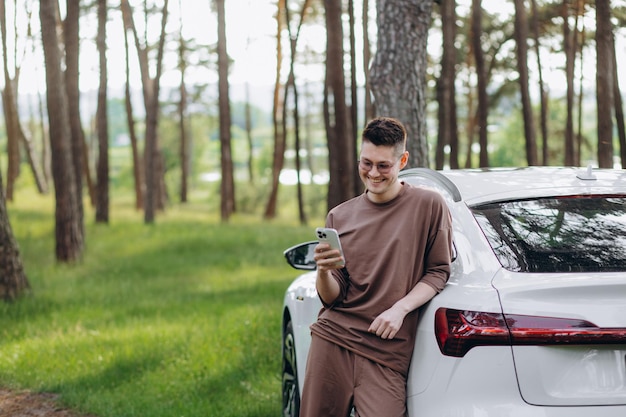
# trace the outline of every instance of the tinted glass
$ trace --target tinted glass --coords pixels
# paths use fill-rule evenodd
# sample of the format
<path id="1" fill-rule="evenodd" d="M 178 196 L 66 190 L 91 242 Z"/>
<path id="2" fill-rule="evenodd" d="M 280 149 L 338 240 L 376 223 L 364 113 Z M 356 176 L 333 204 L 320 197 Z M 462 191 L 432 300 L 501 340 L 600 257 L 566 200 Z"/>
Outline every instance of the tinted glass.
<path id="1" fill-rule="evenodd" d="M 511 271 L 526 272 L 565 272 L 626 271 L 626 196 L 575 196 L 571 197 L 547 198 L 494 203 L 472 208 L 474 215 L 503 267 Z"/>

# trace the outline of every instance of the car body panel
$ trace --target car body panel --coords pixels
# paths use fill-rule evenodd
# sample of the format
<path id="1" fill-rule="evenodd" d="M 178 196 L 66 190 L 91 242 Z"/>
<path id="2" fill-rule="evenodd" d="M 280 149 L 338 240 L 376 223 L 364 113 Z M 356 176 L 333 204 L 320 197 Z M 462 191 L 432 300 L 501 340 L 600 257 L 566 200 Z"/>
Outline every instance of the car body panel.
<path id="1" fill-rule="evenodd" d="M 311 337 L 310 330 L 310 325 L 316 320 L 322 305 L 315 288 L 315 284 L 316 272 L 309 272 L 298 277 L 287 289 L 283 302 L 285 314 L 288 314 L 293 326 L 296 348 L 296 361 L 298 369 L 298 385 L 301 391 L 304 381 L 304 371 L 308 354 Z"/>
<path id="2" fill-rule="evenodd" d="M 575 405 L 626 405 L 626 338 L 623 345 L 555 346 L 513 346 L 513 354 L 522 396 L 529 404 L 552 406 Z M 598 274 L 580 273 L 540 274 L 514 273 L 503 270 L 493 280 L 494 287 L 498 289 L 504 314 L 516 314 L 579 319 L 590 322 L 601 328 L 626 328 L 626 273 L 603 273 L 600 278 Z"/>
<path id="3" fill-rule="evenodd" d="M 527 167 L 525 168 L 506 168 L 483 170 L 459 170 L 439 171 L 447 178 L 455 184 L 460 192 L 466 205 L 471 206 L 488 202 L 527 198 L 532 197 L 580 194 L 626 193 L 626 171 L 597 169 L 592 171 L 596 179 L 588 180 L 580 178 L 585 171 L 580 168 L 546 167 Z"/>

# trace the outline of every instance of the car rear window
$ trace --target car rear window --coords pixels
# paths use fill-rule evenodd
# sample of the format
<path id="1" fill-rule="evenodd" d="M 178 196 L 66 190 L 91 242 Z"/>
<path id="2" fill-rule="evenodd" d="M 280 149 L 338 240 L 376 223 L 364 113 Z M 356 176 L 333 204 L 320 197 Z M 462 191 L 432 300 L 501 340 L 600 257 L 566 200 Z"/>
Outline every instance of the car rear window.
<path id="1" fill-rule="evenodd" d="M 503 267 L 511 271 L 524 272 L 595 272 L 626 271 L 626 196 L 604 196 L 594 195 L 531 199 L 492 203 L 471 208 L 473 213 Z"/>

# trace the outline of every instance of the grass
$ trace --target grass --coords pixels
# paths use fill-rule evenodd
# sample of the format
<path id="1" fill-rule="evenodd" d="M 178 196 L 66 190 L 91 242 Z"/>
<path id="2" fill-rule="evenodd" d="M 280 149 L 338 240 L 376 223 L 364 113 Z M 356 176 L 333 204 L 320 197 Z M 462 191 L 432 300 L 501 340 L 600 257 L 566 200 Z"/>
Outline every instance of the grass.
<path id="1" fill-rule="evenodd" d="M 311 238 L 312 227 L 302 227 L 291 221 L 262 222 L 256 217 L 235 216 L 229 224 L 223 224 L 200 203 L 176 206 L 159 215 L 154 225 L 144 225 L 142 214 L 123 204 L 112 207 L 110 225 L 94 224 L 90 208 L 86 214 L 86 247 L 83 259 L 74 265 L 58 264 L 54 258 L 53 199 L 22 191 L 8 207 L 12 225 L 33 292 L 14 303 L 0 303 L 0 387 L 59 393 L 63 405 L 102 417 L 161 416 L 238 416 L 276 416 L 281 414 L 280 372 L 281 307 L 284 290 L 297 273 L 284 263 L 282 252 L 286 247 Z"/>

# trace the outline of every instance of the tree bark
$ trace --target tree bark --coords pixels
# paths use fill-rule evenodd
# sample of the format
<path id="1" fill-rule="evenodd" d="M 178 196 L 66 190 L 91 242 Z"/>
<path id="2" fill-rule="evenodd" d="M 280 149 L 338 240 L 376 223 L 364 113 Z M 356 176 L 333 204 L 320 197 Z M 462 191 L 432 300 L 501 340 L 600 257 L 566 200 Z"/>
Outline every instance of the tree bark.
<path id="1" fill-rule="evenodd" d="M 472 30 L 473 50 L 474 54 L 477 78 L 477 95 L 478 99 L 477 110 L 477 118 L 475 127 L 478 127 L 478 138 L 480 147 L 479 154 L 479 167 L 489 167 L 488 148 L 488 117 L 489 105 L 487 91 L 487 74 L 485 66 L 484 53 L 482 47 L 482 0 L 472 0 Z"/>
<path id="2" fill-rule="evenodd" d="M 343 41 L 342 16 L 341 2 L 333 0 L 324 0 L 327 40 L 327 52 L 325 84 L 326 88 L 326 95 L 325 100 L 333 105 L 327 107 L 330 117 L 326 117 L 326 127 L 329 155 L 329 170 L 330 176 L 327 200 L 328 210 L 354 196 L 354 173 L 356 169 L 356 161 L 357 157 L 354 143 L 349 134 L 349 115 L 346 103 L 346 94 L 343 58 L 344 54 Z"/>
<path id="3" fill-rule="evenodd" d="M 56 200 L 55 217 L 56 255 L 57 260 L 63 262 L 69 262 L 78 260 L 82 254 L 84 245 L 81 220 L 78 215 L 79 211 L 78 204 L 79 193 L 76 189 L 75 173 L 73 159 L 69 116 L 64 77 L 61 68 L 61 56 L 56 28 L 57 16 L 57 7 L 56 0 L 40 0 L 40 16 L 46 72 L 47 102 L 52 158 L 52 168 L 55 187 L 55 194 Z"/>
<path id="4" fill-rule="evenodd" d="M 6 198 L 9 201 L 13 201 L 14 189 L 14 185 L 20 173 L 20 167 L 19 136 L 18 132 L 19 128 L 19 122 L 17 112 L 17 106 L 13 104 L 15 102 L 14 83 L 8 76 L 8 72 L 5 68 L 5 87 L 2 91 L 2 101 L 5 119 L 5 124 L 7 139 L 6 149 L 7 151 L 7 175 Z"/>
<path id="5" fill-rule="evenodd" d="M 109 157 L 108 153 L 109 147 L 108 117 L 107 106 L 107 91 L 108 85 L 106 51 L 107 50 L 106 39 L 107 7 L 107 0 L 98 0 L 98 23 L 97 46 L 99 54 L 99 64 L 100 72 L 96 119 L 97 121 L 98 152 L 97 173 L 96 198 L 96 212 L 95 214 L 96 222 L 103 223 L 109 223 Z"/>
<path id="6" fill-rule="evenodd" d="M 426 123 L 426 81 L 428 32 L 431 20 L 432 0 L 377 0 L 377 17 L 378 35 L 377 50 L 371 70 L 371 84 L 378 115 L 398 118 L 405 126 L 408 134 L 407 149 L 410 153 L 408 166 L 429 166 Z"/>
<path id="7" fill-rule="evenodd" d="M 277 22 L 276 45 L 276 58 L 277 62 L 273 98 L 273 102 L 272 117 L 274 133 L 274 144 L 271 185 L 270 195 L 265 209 L 264 216 L 265 219 L 271 219 L 276 216 L 278 192 L 280 184 L 279 180 L 280 174 L 284 164 L 284 154 L 286 147 L 286 134 L 283 128 L 283 110 L 284 102 L 281 101 L 281 70 L 283 61 L 282 44 L 282 33 L 285 26 L 285 21 L 284 17 L 286 5 L 286 0 L 278 0 L 276 18 Z"/>
<path id="8" fill-rule="evenodd" d="M 540 127 L 542 142 L 542 154 L 541 163 L 547 166 L 549 157 L 548 150 L 548 106 L 547 93 L 544 84 L 543 73 L 543 69 L 540 52 L 539 25 L 539 20 L 536 0 L 531 0 L 532 14 L 532 28 L 534 43 L 534 47 L 536 56 L 538 72 L 539 82 L 540 110 Z"/>
<path id="9" fill-rule="evenodd" d="M 596 52 L 597 60 L 596 77 L 597 111 L 597 124 L 598 146 L 597 151 L 599 168 L 613 168 L 613 125 L 612 121 L 613 109 L 613 62 L 611 50 L 612 42 L 612 27 L 611 20 L 610 0 L 596 0 Z"/>
<path id="10" fill-rule="evenodd" d="M 285 19 L 290 41 L 290 68 L 287 82 L 285 87 L 283 103 L 285 103 L 283 110 L 283 130 L 286 131 L 287 111 L 287 106 L 289 93 L 291 90 L 293 97 L 293 108 L 295 151 L 295 159 L 297 182 L 297 193 L 299 220 L 302 225 L 306 224 L 307 218 L 304 206 L 304 195 L 301 180 L 301 161 L 300 152 L 301 144 L 299 102 L 299 97 L 295 77 L 295 67 L 297 52 L 297 44 L 302 26 L 308 9 L 310 1 L 305 0 L 300 10 L 299 17 L 295 31 L 292 27 L 291 17 L 289 8 L 285 8 Z"/>
<path id="11" fill-rule="evenodd" d="M 352 139 L 351 147 L 354 149 L 354 154 L 356 155 L 359 140 L 358 135 L 358 108 L 359 110 L 358 99 L 357 70 L 356 53 L 355 25 L 354 6 L 354 0 L 348 0 L 349 29 L 350 49 L 349 56 L 350 54 L 350 115 L 349 119 L 350 123 L 348 127 L 349 135 Z M 354 187 L 353 194 L 358 195 L 361 191 L 361 184 L 359 174 L 357 168 L 353 172 L 353 178 L 352 182 Z"/>
<path id="12" fill-rule="evenodd" d="M 126 118 L 132 152 L 133 171 L 135 195 L 135 208 L 140 211 L 144 206 L 144 198 L 145 184 L 143 176 L 143 163 L 138 143 L 138 139 L 135 127 L 134 113 L 133 109 L 131 93 L 129 59 L 130 59 L 128 37 L 128 32 L 131 28 L 126 26 L 127 21 L 125 21 L 124 39 L 125 51 L 125 73 L 126 77 L 125 88 L 125 104 Z"/>
<path id="13" fill-rule="evenodd" d="M 374 118 L 375 116 L 375 109 L 372 100 L 372 96 L 370 80 L 371 47 L 369 36 L 369 0 L 363 0 L 362 10 L 363 38 L 363 68 L 365 84 L 364 86 L 365 106 L 365 111 L 364 113 L 366 122 Z"/>
<path id="14" fill-rule="evenodd" d="M 562 6 L 563 30 L 563 42 L 566 60 L 565 68 L 566 82 L 567 87 L 566 94 L 566 120 L 564 140 L 564 163 L 567 167 L 575 165 L 575 150 L 573 120 L 574 98 L 574 66 L 576 58 L 576 49 L 574 39 L 576 27 L 573 33 L 570 28 L 569 21 L 569 8 L 570 0 L 563 0 Z"/>
<path id="15" fill-rule="evenodd" d="M 159 105 L 160 82 L 162 70 L 164 47 L 166 34 L 165 29 L 168 16 L 168 0 L 164 1 L 162 8 L 162 16 L 159 41 L 157 47 L 157 56 L 155 60 L 156 71 L 154 77 L 150 76 L 149 69 L 148 46 L 141 44 L 135 27 L 131 9 L 128 0 L 121 0 L 121 6 L 126 29 L 132 30 L 138 55 L 143 89 L 144 104 L 146 112 L 145 125 L 144 166 L 145 191 L 144 198 L 144 223 L 149 224 L 154 223 L 156 211 L 160 208 L 164 208 L 165 203 L 163 163 L 158 141 Z"/>
<path id="16" fill-rule="evenodd" d="M 182 21 L 181 26 L 179 45 L 179 69 L 181 76 L 179 89 L 180 93 L 178 109 L 180 144 L 181 183 L 180 184 L 180 201 L 185 204 L 188 200 L 188 195 L 190 168 L 191 145 L 187 127 L 188 120 L 187 107 L 188 96 L 185 78 L 187 65 L 186 60 L 186 54 L 187 46 L 182 31 Z"/>
<path id="17" fill-rule="evenodd" d="M 218 54 L 219 124 L 221 151 L 221 217 L 222 221 L 228 221 L 230 217 L 236 210 L 235 199 L 235 190 L 231 142 L 231 118 L 229 88 L 228 77 L 229 64 L 227 50 L 225 12 L 224 0 L 216 0 L 217 5 L 218 27 Z"/>
<path id="18" fill-rule="evenodd" d="M 524 125 L 524 132 L 526 147 L 527 162 L 529 166 L 538 165 L 537 152 L 536 137 L 534 125 L 534 120 L 529 90 L 529 79 L 527 59 L 528 20 L 524 0 L 514 0 L 515 8 L 515 36 L 517 48 L 517 67 L 519 75 L 519 79 Z"/>
<path id="19" fill-rule="evenodd" d="M 10 76 L 8 68 L 8 56 L 6 26 L 6 20 L 5 1 L 0 2 L 0 24 L 2 47 L 3 55 L 2 53 L 5 86 L 2 92 L 2 101 L 5 120 L 5 124 L 7 139 L 6 147 L 7 155 L 7 172 L 6 199 L 12 202 L 14 184 L 20 173 L 20 160 L 18 130 L 19 120 L 18 120 L 16 100 L 15 96 L 17 93 L 16 83 Z"/>
<path id="20" fill-rule="evenodd" d="M 86 145 L 81 121 L 80 110 L 79 67 L 79 32 L 80 6 L 78 1 L 67 1 L 66 6 L 66 16 L 63 27 L 63 34 L 65 45 L 65 84 L 69 114 L 71 150 L 72 154 L 72 165 L 74 172 L 75 189 L 77 194 L 76 203 L 76 213 L 79 223 L 79 231 L 84 241 L 84 210 L 82 197 L 83 193 L 83 174 L 87 180 L 87 186 L 92 203 L 94 203 L 94 188 L 86 159 L 84 149 Z"/>
<path id="21" fill-rule="evenodd" d="M 20 67 L 16 59 L 14 63 L 14 76 L 12 79 L 8 69 L 8 53 L 3 53 L 4 84 L 5 86 L 2 92 L 2 101 L 6 127 L 8 164 L 7 170 L 9 181 L 7 182 L 6 197 L 9 201 L 13 199 L 13 189 L 14 183 L 20 172 L 20 154 L 19 143 L 23 144 L 29 164 L 39 192 L 43 194 L 48 191 L 47 179 L 41 169 L 39 159 L 31 138 L 26 135 L 22 127 L 19 112 L 19 107 L 17 103 L 17 96 L 20 74 Z M 6 25 L 6 17 L 5 2 L 0 2 L 0 27 L 2 34 L 2 50 L 7 52 Z M 19 43 L 16 36 L 14 43 L 16 45 Z M 30 34 L 30 21 L 27 28 Z M 18 54 L 14 52 L 14 57 Z"/>
<path id="22" fill-rule="evenodd" d="M 614 34 L 612 34 L 611 41 L 612 39 L 612 44 L 613 74 L 614 83 L 613 88 L 615 115 L 619 146 L 620 162 L 623 169 L 626 169 L 626 128 L 624 120 L 623 102 L 619 83 L 619 79 L 617 69 L 617 60 Z"/>
<path id="23" fill-rule="evenodd" d="M 438 136 L 435 157 L 435 169 L 443 169 L 446 163 L 446 156 L 445 149 L 449 146 L 449 166 L 454 169 L 458 167 L 458 144 L 455 91 L 456 65 L 456 48 L 454 44 L 456 36 L 456 0 L 442 1 L 440 6 L 443 42 L 441 65 L 441 72 L 437 84 L 438 118 Z"/>
<path id="24" fill-rule="evenodd" d="M 14 237 L 10 223 L 8 213 L 6 207 L 6 200 L 2 184 L 2 176 L 0 172 L 0 299 L 6 301 L 14 300 L 31 288 L 24 270 L 17 242 Z"/>

